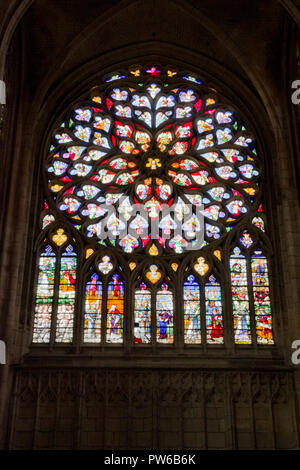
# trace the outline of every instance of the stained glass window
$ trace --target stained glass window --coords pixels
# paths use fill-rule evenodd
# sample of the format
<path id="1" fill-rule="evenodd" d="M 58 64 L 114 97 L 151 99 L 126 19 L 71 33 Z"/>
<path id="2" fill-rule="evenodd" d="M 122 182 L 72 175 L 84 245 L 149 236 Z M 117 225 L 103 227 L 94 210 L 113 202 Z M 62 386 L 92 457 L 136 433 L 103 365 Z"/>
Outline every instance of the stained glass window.
<path id="1" fill-rule="evenodd" d="M 37 284 L 36 301 L 34 321 L 33 342 L 36 343 L 46 343 L 50 341 L 51 322 L 51 318 L 53 306 L 54 287 L 56 260 L 56 255 L 52 247 L 48 244 L 40 254 L 38 276 Z"/>
<path id="2" fill-rule="evenodd" d="M 251 347 L 274 344 L 268 259 L 271 248 L 268 238 L 268 227 L 261 200 L 263 189 L 263 156 L 258 153 L 253 128 L 238 109 L 203 77 L 195 73 L 155 64 L 137 65 L 108 74 L 90 90 L 86 90 L 56 120 L 57 124 L 51 133 L 44 166 L 46 178 L 45 198 L 40 213 L 39 255 L 33 333 L 33 343 L 67 344 L 75 341 L 87 347 L 101 345 L 100 349 L 131 344 L 142 350 L 148 347 L 187 346 L 185 350 L 227 348 L 231 337 L 236 345 Z"/>
<path id="3" fill-rule="evenodd" d="M 183 287 L 184 311 L 184 340 L 185 344 L 201 344 L 203 337 L 206 344 L 224 344 L 222 297 L 221 286 L 214 275 L 210 274 L 210 267 L 203 257 L 197 259 L 193 267 L 196 272 L 201 276 L 200 283 L 193 275 L 189 275 L 186 280 Z M 202 329 L 202 322 L 203 324 L 203 332 Z"/>
<path id="4" fill-rule="evenodd" d="M 103 290 L 102 283 L 99 279 L 98 273 L 93 273 L 90 278 L 86 285 L 85 305 L 84 328 L 84 342 L 91 343 L 97 343 L 101 342 L 101 334 L 102 294 Z"/>
<path id="5" fill-rule="evenodd" d="M 201 335 L 200 296 L 200 289 L 199 285 L 196 281 L 194 276 L 190 275 L 187 279 L 184 285 L 184 292 L 183 296 L 184 300 L 184 328 L 185 344 L 197 344 L 201 343 Z"/>
<path id="6" fill-rule="evenodd" d="M 151 75 L 145 70 L 143 80 L 141 69 L 138 78 L 131 74 L 126 79 L 133 80 L 131 84 L 110 84 L 126 76 L 117 73 L 106 88 L 94 87 L 91 94 L 67 113 L 61 125 L 53 132 L 46 167 L 49 188 L 56 207 L 81 233 L 85 239 L 102 240 L 108 246 L 113 246 L 126 253 L 138 252 L 151 253 L 154 249 L 151 240 L 155 239 L 159 241 L 163 253 L 182 253 L 223 237 L 246 215 L 258 197 L 258 180 L 260 172 L 254 138 L 233 108 L 225 103 L 224 99 L 200 80 L 189 80 L 190 75 L 169 74 L 158 69 L 157 74 Z"/>
<path id="7" fill-rule="evenodd" d="M 60 278 L 58 298 L 57 320 L 56 333 L 56 342 L 71 342 L 73 335 L 73 324 L 75 300 L 75 285 L 76 279 L 77 257 L 71 245 L 69 245 L 61 256 L 60 271 Z"/>
<path id="8" fill-rule="evenodd" d="M 212 275 L 209 279 L 205 286 L 206 319 L 206 324 L 207 344 L 213 344 L 217 343 L 221 344 L 224 342 L 223 325 L 222 302 L 221 287 L 214 276 Z"/>
<path id="9" fill-rule="evenodd" d="M 161 288 L 157 293 L 156 300 L 156 310 L 157 332 L 157 343 L 173 343 L 174 339 L 173 311 L 174 310 L 173 303 L 173 293 L 168 291 L 168 286 L 164 283 Z"/>
<path id="10" fill-rule="evenodd" d="M 114 274 L 111 280 L 108 284 L 107 299 L 107 324 L 106 341 L 109 343 L 123 343 L 124 312 L 124 285 L 120 278 L 119 274 Z"/>
<path id="11" fill-rule="evenodd" d="M 250 344 L 252 341 L 251 335 L 250 316 L 248 285 L 247 264 L 246 259 L 237 246 L 233 251 L 233 252 L 230 258 L 230 268 L 232 291 L 233 313 L 235 342 L 238 344 Z"/>
<path id="12" fill-rule="evenodd" d="M 57 343 L 67 343 L 72 342 L 73 338 L 76 275 L 77 267 L 77 255 L 72 245 L 67 245 L 62 253 L 60 252 L 58 258 L 51 245 L 47 245 L 40 255 L 36 299 L 36 305 L 34 323 L 33 342 L 40 343 L 46 343 L 51 340 L 52 332 Z M 59 247 L 67 241 L 67 237 L 59 228 L 52 238 Z M 56 266 L 57 258 L 58 260 L 59 271 L 57 272 Z"/>
<path id="13" fill-rule="evenodd" d="M 134 344 L 144 343 L 171 344 L 174 342 L 174 303 L 173 292 L 168 284 L 163 282 L 163 276 L 160 267 L 154 264 L 149 266 L 145 273 L 145 281 L 141 282 L 135 291 L 134 298 Z M 152 323 L 156 328 L 156 333 L 152 326 Z"/>
<path id="14" fill-rule="evenodd" d="M 273 344 L 272 321 L 271 313 L 270 294 L 267 260 L 260 249 L 256 249 L 251 259 L 251 265 L 253 289 L 254 300 L 255 320 L 257 339 L 258 344 Z"/>
<path id="15" fill-rule="evenodd" d="M 135 305 L 134 328 L 134 343 L 151 343 L 151 292 L 144 283 L 141 283 L 138 290 L 135 291 Z"/>
<path id="16" fill-rule="evenodd" d="M 101 256 L 93 256 L 89 264 L 89 273 L 85 287 L 85 297 L 83 343 L 87 344 L 92 343 L 118 343 L 123 344 L 124 324 L 124 306 L 125 292 L 124 283 L 119 273 L 114 271 L 115 261 L 106 253 Z M 88 249 L 88 257 L 93 255 L 95 251 Z"/>

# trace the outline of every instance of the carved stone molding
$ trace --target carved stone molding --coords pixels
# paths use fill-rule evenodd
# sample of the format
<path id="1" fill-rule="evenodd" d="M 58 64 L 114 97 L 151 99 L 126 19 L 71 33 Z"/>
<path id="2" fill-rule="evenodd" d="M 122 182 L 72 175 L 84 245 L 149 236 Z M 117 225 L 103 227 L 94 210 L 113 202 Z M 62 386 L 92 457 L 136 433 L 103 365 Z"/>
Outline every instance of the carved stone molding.
<path id="1" fill-rule="evenodd" d="M 298 448 L 296 405 L 292 374 L 288 372 L 265 371 L 261 372 L 247 371 L 212 371 L 197 370 L 189 371 L 152 369 L 148 370 L 94 369 L 54 369 L 48 370 L 19 368 L 15 374 L 15 386 L 9 414 L 13 418 L 9 424 L 7 447 L 13 449 L 90 449 L 126 449 L 137 448 L 141 449 L 160 448 L 180 449 L 191 448 L 199 449 L 258 448 L 271 449 Z"/>
<path id="2" fill-rule="evenodd" d="M 89 401 L 95 396 L 100 402 L 106 395 L 108 400 L 137 401 L 143 402 L 153 399 L 153 393 L 157 394 L 158 399 L 161 403 L 174 402 L 180 403 L 190 395 L 199 396 L 207 403 L 223 403 L 226 395 L 230 394 L 235 402 L 244 403 L 251 401 L 259 403 L 267 403 L 271 401 L 275 403 L 287 403 L 291 391 L 289 374 L 281 372 L 240 372 L 232 373 L 223 371 L 219 372 L 194 371 L 189 373 L 178 371 L 130 371 L 86 369 L 70 370 L 33 371 L 24 369 L 16 372 L 17 382 L 16 396 L 22 400 L 36 400 L 39 388 L 39 397 L 43 400 L 53 400 L 59 396 L 63 401 L 75 399 L 81 397 Z"/>

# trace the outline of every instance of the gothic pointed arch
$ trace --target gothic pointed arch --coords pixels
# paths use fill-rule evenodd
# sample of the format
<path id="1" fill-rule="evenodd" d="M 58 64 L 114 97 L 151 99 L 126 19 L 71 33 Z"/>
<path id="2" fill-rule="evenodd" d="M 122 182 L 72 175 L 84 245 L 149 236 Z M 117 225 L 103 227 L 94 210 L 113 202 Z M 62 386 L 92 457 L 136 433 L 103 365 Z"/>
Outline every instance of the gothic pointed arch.
<path id="1" fill-rule="evenodd" d="M 270 297 L 270 282 L 267 264 L 268 253 L 261 244 L 269 245 L 262 202 L 264 175 L 264 160 L 251 124 L 228 98 L 210 85 L 208 80 L 200 74 L 160 64 L 140 65 L 136 64 L 103 76 L 102 82 L 80 96 L 57 119 L 48 139 L 48 149 L 44 158 L 45 203 L 41 216 L 42 230 L 50 233 L 50 244 L 45 249 L 43 236 L 39 236 L 41 264 L 39 275 L 49 272 L 38 285 L 36 305 L 41 303 L 40 289 L 53 284 L 54 300 L 43 304 L 51 324 L 58 319 L 68 325 L 67 342 L 83 342 L 86 346 L 100 343 L 108 347 L 116 343 L 128 346 L 147 345 L 182 345 L 227 347 L 231 337 L 236 345 L 274 345 Z M 58 267 L 67 257 L 66 252 L 57 256 L 51 243 L 67 243 L 68 235 L 75 231 L 80 242 L 76 247 L 71 243 L 70 247 L 78 252 L 79 259 L 90 258 L 89 262 L 76 264 L 80 285 L 71 282 L 69 264 Z M 72 292 L 60 309 L 51 305 L 61 301 L 60 291 L 64 276 L 72 285 Z M 43 317 L 35 315 L 33 335 L 36 339 Z M 70 332 L 75 323 L 79 326 L 80 333 L 74 336 Z M 72 322 L 67 323 L 67 312 L 72 304 Z M 50 342 L 48 334 L 34 343 Z M 51 278 L 53 269 L 60 273 Z"/>

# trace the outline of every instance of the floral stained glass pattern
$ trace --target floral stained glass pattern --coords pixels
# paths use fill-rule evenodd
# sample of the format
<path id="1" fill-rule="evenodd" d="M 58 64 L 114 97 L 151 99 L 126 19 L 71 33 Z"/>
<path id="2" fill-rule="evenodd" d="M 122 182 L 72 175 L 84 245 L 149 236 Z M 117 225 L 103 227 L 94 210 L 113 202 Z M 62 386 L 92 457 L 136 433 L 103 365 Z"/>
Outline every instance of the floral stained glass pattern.
<path id="1" fill-rule="evenodd" d="M 190 275 L 187 279 L 184 285 L 184 291 L 183 295 L 184 301 L 184 340 L 186 344 L 197 344 L 201 343 L 201 328 L 200 305 L 200 289 L 199 285 L 196 281 L 194 276 Z"/>

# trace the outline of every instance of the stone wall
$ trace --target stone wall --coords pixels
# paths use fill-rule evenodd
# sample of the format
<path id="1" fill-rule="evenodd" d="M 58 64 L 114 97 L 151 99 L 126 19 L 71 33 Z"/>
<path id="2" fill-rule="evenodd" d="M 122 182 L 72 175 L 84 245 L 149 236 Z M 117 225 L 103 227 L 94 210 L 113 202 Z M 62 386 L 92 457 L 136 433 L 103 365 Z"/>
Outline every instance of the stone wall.
<path id="1" fill-rule="evenodd" d="M 7 439 L 7 448 L 15 449 L 176 449 L 297 449 L 299 437 L 296 423 L 293 375 L 287 372 L 240 372 L 208 371 L 116 370 L 83 369 L 75 370 L 30 370 L 22 368 L 15 371 L 15 384 L 10 406 L 12 419 Z"/>

